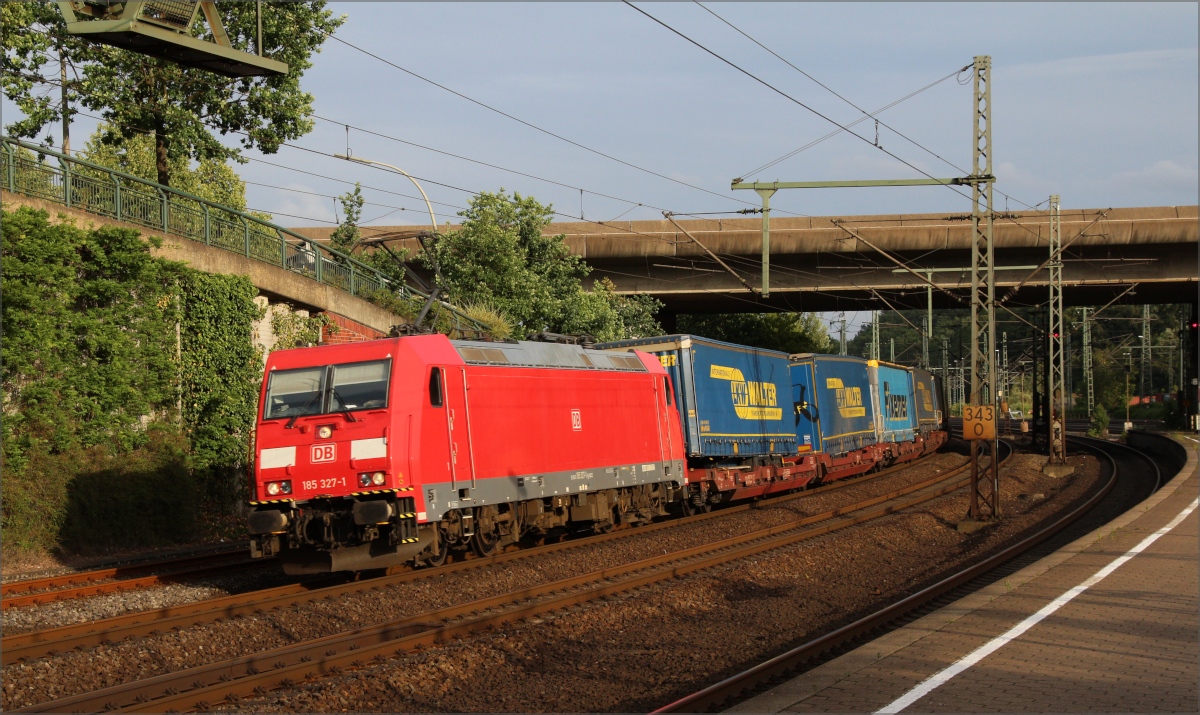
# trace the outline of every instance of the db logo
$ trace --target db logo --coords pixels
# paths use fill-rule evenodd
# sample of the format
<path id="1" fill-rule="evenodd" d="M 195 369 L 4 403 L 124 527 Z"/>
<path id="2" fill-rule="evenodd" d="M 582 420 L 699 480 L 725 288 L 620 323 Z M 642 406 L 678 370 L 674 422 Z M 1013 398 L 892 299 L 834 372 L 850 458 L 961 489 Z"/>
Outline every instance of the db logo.
<path id="1" fill-rule="evenodd" d="M 571 412 L 572 429 L 575 431 L 581 431 L 582 427 L 581 418 L 581 411 L 576 409 Z"/>
<path id="2" fill-rule="evenodd" d="M 331 443 L 329 444 L 314 444 L 311 448 L 311 457 L 310 461 L 313 463 L 323 463 L 336 461 L 336 445 Z"/>

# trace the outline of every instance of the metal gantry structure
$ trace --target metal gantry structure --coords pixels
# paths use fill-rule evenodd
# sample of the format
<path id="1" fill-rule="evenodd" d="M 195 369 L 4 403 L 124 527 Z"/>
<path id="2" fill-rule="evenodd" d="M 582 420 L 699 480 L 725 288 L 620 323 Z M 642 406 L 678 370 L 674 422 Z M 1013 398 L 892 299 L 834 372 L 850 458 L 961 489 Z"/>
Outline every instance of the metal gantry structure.
<path id="1" fill-rule="evenodd" d="M 1144 402 L 1152 390 L 1152 379 L 1150 375 L 1151 359 L 1151 321 L 1149 304 L 1143 304 L 1141 343 L 1139 373 L 1139 403 Z"/>
<path id="2" fill-rule="evenodd" d="M 1087 414 L 1090 420 L 1094 412 L 1095 406 L 1093 374 L 1093 359 L 1091 339 L 1091 320 L 1089 316 L 1089 309 L 1085 307 L 1082 311 L 1082 353 L 1083 373 L 1086 391 L 1087 409 Z"/>
<path id="3" fill-rule="evenodd" d="M 990 405 L 996 409 L 995 298 L 993 234 L 994 205 L 993 200 L 993 154 L 991 112 L 991 56 L 975 56 L 973 68 L 974 102 L 974 118 L 972 134 L 972 173 L 968 178 L 972 188 L 971 304 L 970 383 L 970 404 L 982 407 Z M 971 492 L 970 517 L 975 520 L 1000 517 L 998 440 L 994 437 L 990 440 L 970 440 Z"/>
<path id="4" fill-rule="evenodd" d="M 871 312 L 871 321 L 872 325 L 871 332 L 870 355 L 870 359 L 877 361 L 880 360 L 879 329 L 879 311 L 876 310 Z"/>
<path id="5" fill-rule="evenodd" d="M 1048 309 L 1049 317 L 1048 342 L 1049 376 L 1047 390 L 1050 400 L 1050 410 L 1048 426 L 1049 465 L 1065 465 L 1065 396 L 1066 390 L 1064 348 L 1064 332 L 1062 286 L 1060 195 L 1051 195 L 1049 201 L 1049 241 L 1050 259 L 1048 264 L 1049 276 L 1049 294 Z"/>

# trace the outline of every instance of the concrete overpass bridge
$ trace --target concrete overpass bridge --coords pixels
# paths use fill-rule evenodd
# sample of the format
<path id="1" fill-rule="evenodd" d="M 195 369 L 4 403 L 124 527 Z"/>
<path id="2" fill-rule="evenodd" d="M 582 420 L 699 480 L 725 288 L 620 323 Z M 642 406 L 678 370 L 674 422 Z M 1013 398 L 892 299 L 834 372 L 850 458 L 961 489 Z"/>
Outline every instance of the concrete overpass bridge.
<path id="1" fill-rule="evenodd" d="M 770 296 L 765 298 L 747 289 L 736 276 L 712 259 L 697 241 L 718 256 L 751 287 L 761 287 L 762 221 L 758 218 L 676 219 L 683 231 L 667 220 L 594 223 L 552 223 L 545 232 L 564 235 L 572 251 L 594 268 L 593 278 L 608 277 L 621 292 L 650 294 L 664 302 L 667 316 L 682 313 L 756 312 L 767 310 L 807 311 L 924 308 L 928 298 L 925 280 L 897 266 L 885 253 L 949 291 L 965 297 L 970 284 L 970 216 L 942 213 L 803 218 L 771 217 Z M 1137 287 L 1120 300 L 1129 303 L 1185 303 L 1197 300 L 1198 214 L 1194 206 L 1061 210 L 1065 301 L 1068 305 L 1104 305 L 1135 283 Z M 1048 271 L 1033 271 L 1048 259 L 1048 216 L 1046 212 L 999 213 L 994 225 L 997 297 L 1017 287 L 1007 306 L 1039 304 L 1046 299 Z M 419 252 L 413 227 L 370 227 L 364 233 Z M 967 307 L 938 289 L 932 295 L 935 308 Z M 327 238 L 330 228 L 295 229 L 315 239 Z"/>
<path id="2" fill-rule="evenodd" d="M 581 223 L 553 223 L 547 231 L 566 234 L 568 244 L 595 269 L 593 277 L 609 277 L 622 292 L 643 292 L 661 299 L 670 313 L 738 312 L 775 309 L 809 311 L 851 309 L 924 308 L 927 300 L 927 284 L 886 257 L 886 253 L 939 286 L 966 297 L 970 282 L 970 216 L 949 213 L 771 219 L 770 296 L 764 298 L 748 290 L 689 237 L 666 220 L 601 225 Z M 1195 302 L 1197 295 L 1197 245 L 1200 235 L 1196 206 L 1061 210 L 1064 255 L 1064 301 L 1072 305 L 1103 305 L 1136 282 L 1136 290 L 1124 298 L 1129 303 Z M 995 266 L 999 269 L 996 274 L 997 297 L 1020 285 L 1009 306 L 1041 303 L 1046 298 L 1048 271 L 1033 271 L 1048 259 L 1048 217 L 1043 211 L 1002 214 L 994 223 Z M 681 220 L 677 222 L 755 288 L 761 287 L 761 219 Z M 935 308 L 965 307 L 941 291 L 932 291 Z"/>

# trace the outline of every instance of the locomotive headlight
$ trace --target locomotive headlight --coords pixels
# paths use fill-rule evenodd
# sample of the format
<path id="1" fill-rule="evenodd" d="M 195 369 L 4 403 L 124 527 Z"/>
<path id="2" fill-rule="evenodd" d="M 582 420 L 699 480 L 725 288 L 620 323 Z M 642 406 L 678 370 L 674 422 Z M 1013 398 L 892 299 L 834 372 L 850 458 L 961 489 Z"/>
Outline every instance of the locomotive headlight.
<path id="1" fill-rule="evenodd" d="M 385 482 L 385 474 L 382 472 L 377 472 L 372 475 L 372 480 L 374 485 L 378 486 L 382 486 Z"/>
<path id="2" fill-rule="evenodd" d="M 319 438 L 323 439 L 327 439 L 331 438 L 332 434 L 332 427 L 327 425 L 323 425 L 318 428 L 317 433 Z"/>
<path id="3" fill-rule="evenodd" d="M 368 473 L 359 473 L 359 480 L 360 486 L 365 487 L 369 486 L 371 483 L 371 475 Z"/>
<path id="4" fill-rule="evenodd" d="M 280 483 L 281 487 L 282 493 L 286 494 L 290 494 L 292 491 L 292 486 L 290 480 L 285 480 Z"/>
<path id="5" fill-rule="evenodd" d="M 279 483 L 275 482 L 271 482 L 266 485 L 266 490 L 269 496 L 274 496 L 278 495 L 281 491 L 281 487 Z"/>

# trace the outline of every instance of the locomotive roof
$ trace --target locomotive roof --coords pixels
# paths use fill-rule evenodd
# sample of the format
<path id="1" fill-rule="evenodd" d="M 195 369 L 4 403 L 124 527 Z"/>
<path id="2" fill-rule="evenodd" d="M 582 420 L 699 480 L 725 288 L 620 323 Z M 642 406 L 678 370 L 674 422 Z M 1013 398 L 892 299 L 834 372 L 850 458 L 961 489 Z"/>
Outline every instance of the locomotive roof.
<path id="1" fill-rule="evenodd" d="M 453 340 L 452 344 L 464 361 L 470 364 L 523 366 L 648 372 L 646 367 L 636 355 L 608 353 L 587 349 L 574 345 L 526 341 L 500 342 Z"/>

